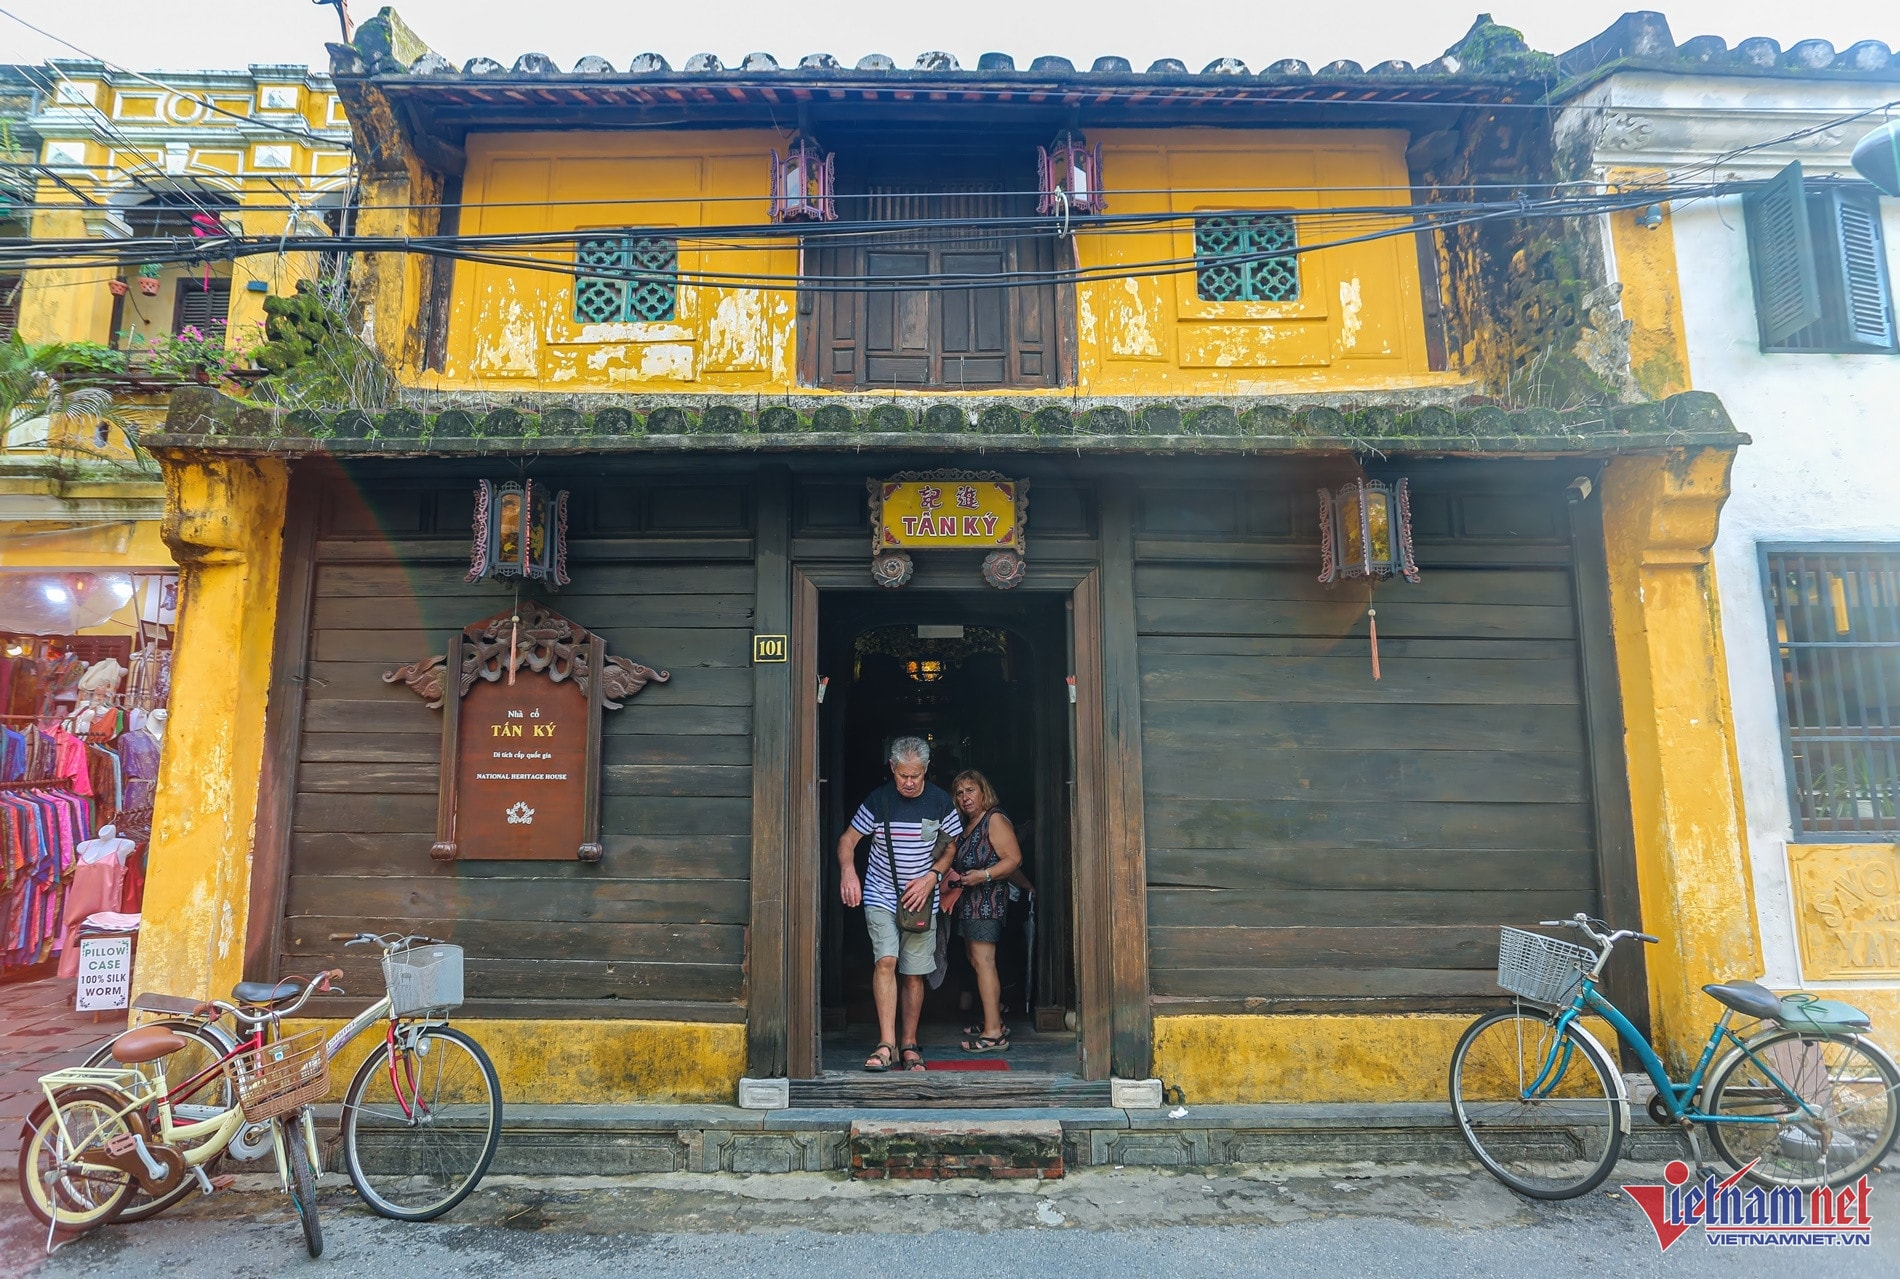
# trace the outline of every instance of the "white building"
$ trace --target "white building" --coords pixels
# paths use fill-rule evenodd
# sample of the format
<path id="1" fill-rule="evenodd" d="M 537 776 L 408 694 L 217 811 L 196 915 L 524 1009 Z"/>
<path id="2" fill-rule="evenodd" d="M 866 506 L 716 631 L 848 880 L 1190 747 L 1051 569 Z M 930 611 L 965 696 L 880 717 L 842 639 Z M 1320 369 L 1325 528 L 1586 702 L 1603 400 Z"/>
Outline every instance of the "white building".
<path id="1" fill-rule="evenodd" d="M 1569 80 L 1558 130 L 1601 183 L 1732 181 L 1769 184 L 1752 193 L 1681 201 L 1601 219 L 1609 274 L 1622 283 L 1633 374 L 1652 396 L 1689 387 L 1715 392 L 1753 442 L 1737 458 L 1713 553 L 1765 978 L 1773 987 L 1835 988 L 1888 1027 L 1900 1020 L 1900 527 L 1900 373 L 1892 290 L 1900 238 L 1900 200 L 1881 196 L 1851 168 L 1850 153 L 1900 96 L 1900 58 L 1875 41 L 1839 51 L 1818 40 L 1783 49 L 1764 39 L 1728 46 L 1710 36 L 1675 44 L 1660 14 L 1636 13 L 1562 59 Z"/>

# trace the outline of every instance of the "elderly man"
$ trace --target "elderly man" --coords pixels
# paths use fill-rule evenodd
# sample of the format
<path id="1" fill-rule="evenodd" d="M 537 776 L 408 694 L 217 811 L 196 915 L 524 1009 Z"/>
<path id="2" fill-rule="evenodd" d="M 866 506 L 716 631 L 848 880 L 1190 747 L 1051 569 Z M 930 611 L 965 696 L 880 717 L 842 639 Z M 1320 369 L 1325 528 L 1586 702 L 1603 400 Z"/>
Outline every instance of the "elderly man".
<path id="1" fill-rule="evenodd" d="M 847 908 L 863 905 L 874 956 L 873 990 L 881 1038 L 863 1068 L 876 1073 L 890 1070 L 896 1060 L 904 1070 L 924 1070 L 923 1056 L 916 1041 L 926 976 L 935 969 L 937 893 L 954 856 L 954 838 L 961 832 L 961 819 L 949 794 L 926 780 L 931 748 L 921 737 L 901 737 L 891 743 L 888 760 L 893 779 L 879 787 L 862 803 L 838 845 L 842 901 Z M 922 932 L 899 929 L 899 897 L 906 909 L 930 911 L 931 928 Z M 861 884 L 855 865 L 856 846 L 866 834 L 872 841 L 866 874 Z M 896 1032 L 901 1010 L 903 1038 Z"/>

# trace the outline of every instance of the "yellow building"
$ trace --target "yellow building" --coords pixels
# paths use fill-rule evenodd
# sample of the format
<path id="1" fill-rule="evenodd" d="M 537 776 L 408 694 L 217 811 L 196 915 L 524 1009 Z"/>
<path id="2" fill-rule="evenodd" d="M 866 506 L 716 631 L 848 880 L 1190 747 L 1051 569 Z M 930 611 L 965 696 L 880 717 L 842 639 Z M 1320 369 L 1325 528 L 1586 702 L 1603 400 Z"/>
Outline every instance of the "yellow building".
<path id="1" fill-rule="evenodd" d="M 262 341 L 263 301 L 319 273 L 318 255 L 304 250 L 233 258 L 209 247 L 245 237 L 323 236 L 339 222 L 351 183 L 350 133 L 332 84 L 301 66 L 255 66 L 239 72 L 166 73 L 160 79 L 75 60 L 0 71 L 0 111 L 7 165 L 0 189 L 0 349 L 9 389 L 0 424 L 0 663 L 6 664 L 0 723 L 11 731 L 91 720 L 84 707 L 110 705 L 117 726 L 165 705 L 180 567 L 162 533 L 166 482 L 137 437 L 162 422 L 172 389 L 248 368 L 242 354 Z M 93 816 L 142 836 L 151 804 L 139 786 L 99 799 Z M 112 411 L 103 419 L 80 409 L 59 411 L 63 392 L 109 395 Z M 49 952 L 50 939 L 32 938 L 9 957 L 28 960 Z M 77 662 L 99 672 L 81 689 Z M 95 740 L 115 750 L 102 721 Z M 109 660 L 122 674 L 108 687 Z"/>
<path id="2" fill-rule="evenodd" d="M 509 1101 L 728 1100 L 742 1074 L 901 1104 L 903 1076 L 862 1083 L 874 1031 L 867 932 L 831 853 L 900 734 L 930 738 L 938 783 L 969 766 L 990 774 L 1024 837 L 1038 920 L 1033 951 L 1004 943 L 1022 1100 L 1106 1098 L 1108 1076 L 1157 1077 L 1193 1101 L 1442 1099 L 1446 1055 L 1475 1010 L 1496 1005 L 1497 928 L 1584 912 L 1667 934 L 1609 988 L 1676 1058 L 1697 1040 L 1701 981 L 1758 973 L 1707 553 L 1740 436 L 1712 395 L 1631 395 L 1601 304 L 1586 304 L 1562 223 L 1463 216 L 1501 174 L 1546 183 L 1549 154 L 1512 108 L 1541 97 L 1549 62 L 1488 26 L 1433 64 L 1271 66 L 982 61 L 713 59 L 449 64 L 383 11 L 332 66 L 364 163 L 359 233 L 431 247 L 357 259 L 359 325 L 399 380 L 399 394 L 289 413 L 185 391 L 151 444 L 169 479 L 166 538 L 188 573 L 177 688 L 203 709 L 179 721 L 158 815 L 140 987 L 207 996 L 238 980 L 345 967 L 352 1011 L 381 976 L 329 937 L 363 928 L 450 937 L 467 950 L 467 1023 L 495 1053 Z M 539 696 L 584 653 L 631 659 L 624 698 L 578 685 L 588 737 L 564 772 L 461 771 L 529 712 L 494 698 Z M 949 546 L 879 519 L 901 502 L 1026 530 L 1026 543 L 994 543 L 940 512 Z M 932 1045 L 961 1025 L 956 978 L 924 1007 Z M 1333 499 L 1381 484 L 1366 527 Z M 567 844 L 537 845 L 532 827 L 574 821 Z M 1711 903 L 1684 888 L 1713 877 L 1734 890 Z"/>

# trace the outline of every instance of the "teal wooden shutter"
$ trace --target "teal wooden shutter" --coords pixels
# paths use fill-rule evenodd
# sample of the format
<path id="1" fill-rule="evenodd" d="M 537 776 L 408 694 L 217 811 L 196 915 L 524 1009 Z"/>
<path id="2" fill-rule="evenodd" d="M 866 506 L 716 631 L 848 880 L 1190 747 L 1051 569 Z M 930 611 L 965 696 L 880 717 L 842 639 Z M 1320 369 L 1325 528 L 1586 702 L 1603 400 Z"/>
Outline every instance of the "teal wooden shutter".
<path id="1" fill-rule="evenodd" d="M 1811 235 L 1801 167 L 1798 160 L 1743 198 L 1744 211 L 1762 349 L 1771 350 L 1821 318 L 1818 274 Z"/>
<path id="2" fill-rule="evenodd" d="M 1860 192 L 1832 191 L 1827 205 L 1833 221 L 1840 263 L 1844 309 L 1844 335 L 1848 344 L 1884 351 L 1894 350 L 1895 333 L 1878 205 Z"/>

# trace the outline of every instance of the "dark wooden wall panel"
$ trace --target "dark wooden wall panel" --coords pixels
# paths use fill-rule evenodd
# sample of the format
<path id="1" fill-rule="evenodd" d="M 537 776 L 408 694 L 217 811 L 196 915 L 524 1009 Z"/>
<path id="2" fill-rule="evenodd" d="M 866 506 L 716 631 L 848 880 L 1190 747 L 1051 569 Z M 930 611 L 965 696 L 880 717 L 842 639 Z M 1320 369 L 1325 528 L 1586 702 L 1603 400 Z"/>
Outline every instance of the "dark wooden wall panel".
<path id="1" fill-rule="evenodd" d="M 1444 467 L 1415 480 L 1423 581 L 1382 583 L 1376 594 L 1383 679 L 1371 679 L 1364 584 L 1318 584 L 1317 499 L 1294 484 L 1144 488 L 1138 501 L 1138 534 L 1148 554 L 1136 567 L 1152 988 L 1162 1005 L 1207 1001 L 1258 1008 L 1347 1006 L 1366 999 L 1452 1007 L 1495 997 L 1496 928 L 1600 907 L 1596 823 L 1578 644 L 1577 597 L 1569 571 L 1563 490 L 1542 476 L 1514 485 Z"/>
<path id="2" fill-rule="evenodd" d="M 467 996 L 476 1009 L 504 1015 L 742 1018 L 745 997 L 753 820 L 751 635 L 756 581 L 747 543 L 725 544 L 716 559 L 698 558 L 680 535 L 750 535 L 750 487 L 572 482 L 571 587 L 541 598 L 607 640 L 609 651 L 673 673 L 603 717 L 602 863 L 432 862 L 441 715 L 382 672 L 444 648 L 455 629 L 510 606 L 510 588 L 464 581 L 469 507 L 464 487 L 335 483 L 322 496 L 311 597 L 307 672 L 278 957 L 281 972 L 304 972 L 341 963 L 352 992 L 373 993 L 381 984 L 370 957 L 327 940 L 332 931 L 415 931 L 450 938 L 467 948 Z"/>

